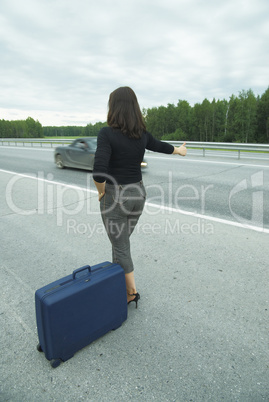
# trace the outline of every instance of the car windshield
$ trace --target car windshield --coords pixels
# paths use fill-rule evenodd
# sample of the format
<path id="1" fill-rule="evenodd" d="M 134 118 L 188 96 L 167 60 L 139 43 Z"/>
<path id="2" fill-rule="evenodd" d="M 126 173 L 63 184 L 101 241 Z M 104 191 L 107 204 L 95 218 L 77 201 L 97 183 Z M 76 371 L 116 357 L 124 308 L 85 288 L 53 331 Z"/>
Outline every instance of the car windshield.
<path id="1" fill-rule="evenodd" d="M 97 147 L 97 138 L 90 138 L 92 139 L 87 139 L 87 141 L 86 141 L 88 145 L 91 149 L 96 149 Z"/>
<path id="2" fill-rule="evenodd" d="M 95 151 L 97 147 L 97 138 L 79 138 L 81 139 L 77 139 L 71 144 L 69 145 L 72 147 L 82 148 L 84 147 Z"/>

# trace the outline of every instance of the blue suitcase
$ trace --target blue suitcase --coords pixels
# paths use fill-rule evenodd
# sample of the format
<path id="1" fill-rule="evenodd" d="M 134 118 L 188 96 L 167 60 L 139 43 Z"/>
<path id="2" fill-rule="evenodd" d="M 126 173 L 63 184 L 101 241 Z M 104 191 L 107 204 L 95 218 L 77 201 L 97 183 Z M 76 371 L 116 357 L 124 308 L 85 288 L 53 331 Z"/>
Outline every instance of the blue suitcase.
<path id="1" fill-rule="evenodd" d="M 117 328 L 127 319 L 127 308 L 126 287 L 124 271 L 118 264 L 104 262 L 91 267 L 87 265 L 76 270 L 70 275 L 56 281 L 36 291 L 35 296 L 36 318 L 39 340 L 38 351 L 43 352 L 53 368 L 57 367 L 60 363 L 73 357 L 74 353 L 108 332 Z"/>

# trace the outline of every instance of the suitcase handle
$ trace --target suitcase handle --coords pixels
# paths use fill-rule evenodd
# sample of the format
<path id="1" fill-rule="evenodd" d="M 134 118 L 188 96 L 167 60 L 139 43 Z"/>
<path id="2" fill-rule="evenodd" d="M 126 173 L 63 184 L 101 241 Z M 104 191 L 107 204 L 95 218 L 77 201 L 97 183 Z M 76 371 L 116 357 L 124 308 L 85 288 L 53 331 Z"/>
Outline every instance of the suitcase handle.
<path id="1" fill-rule="evenodd" d="M 89 273 L 91 273 L 91 267 L 89 265 L 85 265 L 87 266 L 84 266 L 80 268 L 73 271 L 73 280 L 75 279 L 76 275 L 80 272 L 85 271 L 83 270 L 88 270 Z"/>

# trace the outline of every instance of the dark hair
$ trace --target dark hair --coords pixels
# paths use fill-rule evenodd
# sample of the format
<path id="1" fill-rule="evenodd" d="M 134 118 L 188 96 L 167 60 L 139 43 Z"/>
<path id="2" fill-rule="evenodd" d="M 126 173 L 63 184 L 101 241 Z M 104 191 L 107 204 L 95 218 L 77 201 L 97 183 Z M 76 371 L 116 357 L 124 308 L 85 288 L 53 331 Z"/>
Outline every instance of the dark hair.
<path id="1" fill-rule="evenodd" d="M 128 137 L 137 139 L 141 138 L 142 134 L 146 129 L 142 114 L 138 103 L 136 95 L 132 89 L 128 87 L 120 87 L 112 92 L 110 95 L 108 104 L 109 110 L 108 109 L 107 123 L 109 126 L 121 130 L 123 134 L 127 135 Z"/>

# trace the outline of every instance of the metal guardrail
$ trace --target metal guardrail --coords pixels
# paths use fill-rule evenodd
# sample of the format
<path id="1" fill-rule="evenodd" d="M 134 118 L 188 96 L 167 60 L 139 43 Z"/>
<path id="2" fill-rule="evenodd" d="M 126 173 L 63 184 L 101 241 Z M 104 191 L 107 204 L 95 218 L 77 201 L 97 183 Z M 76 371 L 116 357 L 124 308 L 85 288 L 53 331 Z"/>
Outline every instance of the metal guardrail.
<path id="1" fill-rule="evenodd" d="M 247 151 L 269 153 L 269 144 L 254 144 L 232 143 L 203 142 L 188 141 L 186 147 L 196 149 L 201 149 L 203 157 L 207 156 L 206 155 L 206 151 L 214 150 L 237 151 L 238 158 L 239 160 L 242 152 L 249 152 Z M 54 148 L 60 145 L 68 145 L 73 142 L 73 139 L 69 139 L 65 138 L 63 139 L 27 139 L 17 138 L 13 139 L 9 138 L 0 138 L 0 146 L 7 146 L 16 145 L 14 146 L 49 147 Z M 182 144 L 182 141 L 164 141 L 175 146 L 178 146 Z"/>
<path id="2" fill-rule="evenodd" d="M 43 147 L 45 144 L 46 148 L 47 146 L 54 147 L 61 145 L 66 145 L 70 144 L 75 140 L 73 139 L 42 139 L 44 138 L 36 139 L 32 139 L 14 138 L 16 139 L 8 138 L 0 138 L 0 146 L 4 146 L 2 145 L 9 146 L 13 145 L 18 146 L 29 146 L 33 147 L 38 146 Z"/>
<path id="3" fill-rule="evenodd" d="M 257 152 L 269 153 L 269 144 L 258 144 L 228 143 L 206 142 L 196 142 L 190 141 L 192 142 L 187 142 L 187 147 L 190 148 L 198 149 L 202 149 L 203 153 L 203 157 L 205 157 L 205 151 L 208 150 L 216 150 L 237 151 L 238 153 L 238 159 L 240 159 L 241 152 L 250 152 L 248 151 Z M 178 146 L 182 144 L 182 142 L 175 141 L 175 142 L 166 141 L 175 146 Z"/>

